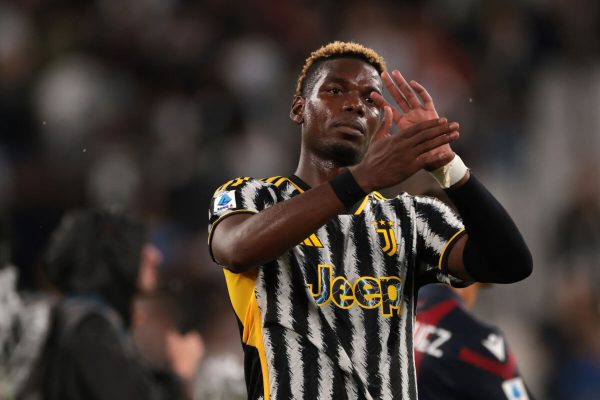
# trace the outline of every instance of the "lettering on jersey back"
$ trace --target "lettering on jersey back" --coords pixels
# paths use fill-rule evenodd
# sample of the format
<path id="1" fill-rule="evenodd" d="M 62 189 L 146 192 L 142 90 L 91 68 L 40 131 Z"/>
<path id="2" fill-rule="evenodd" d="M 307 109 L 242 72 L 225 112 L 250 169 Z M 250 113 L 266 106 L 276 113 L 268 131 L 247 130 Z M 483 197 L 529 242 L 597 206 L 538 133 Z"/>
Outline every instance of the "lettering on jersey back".
<path id="1" fill-rule="evenodd" d="M 324 306 L 331 301 L 336 307 L 343 309 L 349 309 L 357 305 L 362 308 L 367 309 L 372 309 L 379 308 L 382 316 L 389 317 L 400 312 L 402 288 L 402 282 L 401 278 L 394 276 L 379 277 L 379 278 L 367 276 L 358 278 L 354 282 L 350 282 L 345 276 L 333 276 L 331 265 L 319 264 L 318 269 L 318 281 L 316 285 L 312 284 L 307 285 L 315 301 L 318 306 Z"/>
<path id="2" fill-rule="evenodd" d="M 421 352 L 440 359 L 443 355 L 443 351 L 439 348 L 446 342 L 451 339 L 452 335 L 450 331 L 432 325 L 421 323 L 417 321 L 415 322 L 414 343 L 414 350 Z"/>

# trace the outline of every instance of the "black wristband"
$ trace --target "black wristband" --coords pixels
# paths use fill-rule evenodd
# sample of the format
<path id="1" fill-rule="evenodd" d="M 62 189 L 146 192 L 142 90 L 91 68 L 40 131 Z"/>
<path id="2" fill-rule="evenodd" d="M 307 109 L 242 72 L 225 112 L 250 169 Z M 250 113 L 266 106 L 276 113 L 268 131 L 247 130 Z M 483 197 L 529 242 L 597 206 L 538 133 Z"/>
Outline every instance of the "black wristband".
<path id="1" fill-rule="evenodd" d="M 358 185 L 351 172 L 347 170 L 330 180 L 330 184 L 336 195 L 343 204 L 348 209 L 368 194 Z"/>

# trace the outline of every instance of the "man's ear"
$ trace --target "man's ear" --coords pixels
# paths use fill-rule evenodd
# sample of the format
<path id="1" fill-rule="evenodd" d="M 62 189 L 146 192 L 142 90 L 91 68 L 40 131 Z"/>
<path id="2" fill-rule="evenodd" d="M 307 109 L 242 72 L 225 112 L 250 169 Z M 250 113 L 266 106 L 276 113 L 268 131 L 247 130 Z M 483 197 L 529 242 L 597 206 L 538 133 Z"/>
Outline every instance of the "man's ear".
<path id="1" fill-rule="evenodd" d="M 303 113 L 304 112 L 305 100 L 302 96 L 295 96 L 291 107 L 289 116 L 291 120 L 297 124 L 302 124 L 304 120 Z"/>

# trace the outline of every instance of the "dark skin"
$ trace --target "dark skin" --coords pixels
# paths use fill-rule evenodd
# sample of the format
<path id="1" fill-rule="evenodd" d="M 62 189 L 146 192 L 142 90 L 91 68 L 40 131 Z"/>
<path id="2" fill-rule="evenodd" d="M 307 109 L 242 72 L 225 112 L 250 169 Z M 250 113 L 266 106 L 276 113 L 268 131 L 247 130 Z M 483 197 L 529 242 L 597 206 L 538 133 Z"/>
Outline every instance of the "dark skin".
<path id="1" fill-rule="evenodd" d="M 302 128 L 302 140 L 300 160 L 295 174 L 311 186 L 310 190 L 255 214 L 233 214 L 218 224 L 213 232 L 212 251 L 215 259 L 232 271 L 242 273 L 276 258 L 299 243 L 345 209 L 327 181 L 349 168 L 360 187 L 367 193 L 399 184 L 421 169 L 432 170 L 444 166 L 453 159 L 454 153 L 448 144 L 459 138 L 458 124 L 439 117 L 427 91 L 416 82 L 407 83 L 398 71 L 393 71 L 391 76 L 385 72 L 380 76 L 374 67 L 361 60 L 353 58 L 339 58 L 323 62 L 319 67 L 314 86 L 304 96 L 296 96 L 291 106 L 290 119 Z M 468 238 L 465 234 L 451 249 L 448 259 L 448 270 L 458 277 L 470 279 L 463 265 L 463 249 Z M 384 84 L 402 112 L 391 107 L 381 95 Z M 389 134 L 393 123 L 401 129 L 394 135 Z M 469 172 L 454 187 L 462 186 L 469 178 Z"/>

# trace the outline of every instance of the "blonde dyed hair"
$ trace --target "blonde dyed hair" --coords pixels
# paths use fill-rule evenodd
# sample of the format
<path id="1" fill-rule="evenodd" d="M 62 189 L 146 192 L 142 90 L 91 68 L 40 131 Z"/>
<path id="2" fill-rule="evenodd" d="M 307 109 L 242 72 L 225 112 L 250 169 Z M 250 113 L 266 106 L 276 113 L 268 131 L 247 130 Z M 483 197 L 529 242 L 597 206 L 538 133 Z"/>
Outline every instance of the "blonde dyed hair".
<path id="1" fill-rule="evenodd" d="M 355 42 L 346 42 L 336 41 L 323 46 L 312 52 L 305 62 L 297 81 L 295 95 L 301 96 L 305 87 L 307 77 L 310 73 L 312 67 L 319 62 L 329 59 L 348 57 L 361 59 L 375 68 L 380 74 L 387 69 L 383 57 L 373 50 Z"/>

